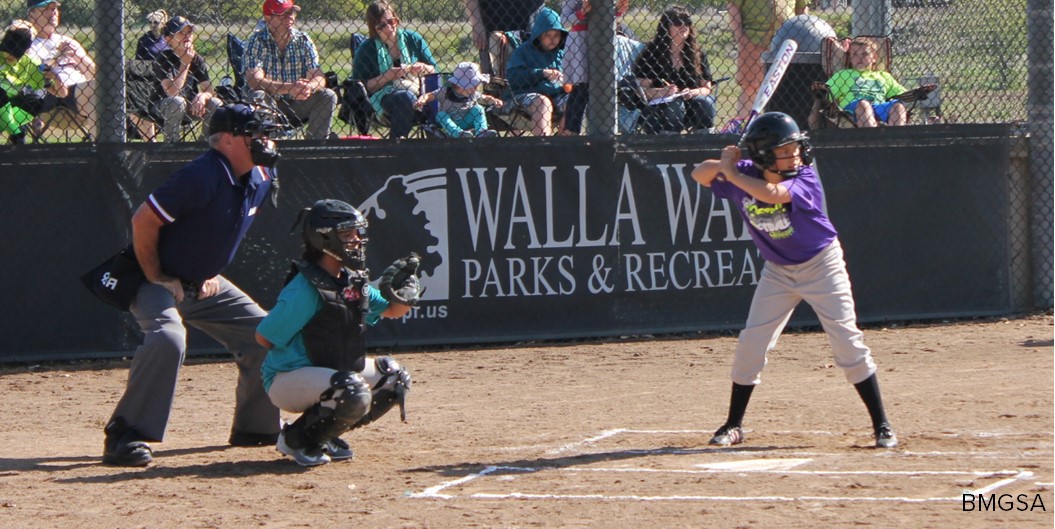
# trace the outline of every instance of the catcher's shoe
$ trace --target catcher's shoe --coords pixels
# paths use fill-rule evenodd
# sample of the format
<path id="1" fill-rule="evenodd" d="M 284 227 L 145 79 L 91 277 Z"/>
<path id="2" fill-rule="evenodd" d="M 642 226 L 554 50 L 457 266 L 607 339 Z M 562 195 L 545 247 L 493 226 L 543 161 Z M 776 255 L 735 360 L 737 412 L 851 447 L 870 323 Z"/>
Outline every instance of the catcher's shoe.
<path id="1" fill-rule="evenodd" d="M 876 448 L 894 448 L 898 446 L 898 440 L 890 425 L 886 424 L 882 424 L 875 432 L 876 443 L 875 444 Z"/>
<path id="2" fill-rule="evenodd" d="M 355 455 L 346 442 L 339 438 L 335 438 L 322 445 L 322 449 L 325 454 L 329 456 L 331 460 L 336 461 L 352 459 Z"/>
<path id="3" fill-rule="evenodd" d="M 122 417 L 111 422 L 104 430 L 106 434 L 102 463 L 111 466 L 141 467 L 149 465 L 152 461 L 152 449 L 141 437 L 136 431 L 126 426 Z"/>
<path id="4" fill-rule="evenodd" d="M 321 447 L 307 447 L 299 449 L 294 449 L 286 444 L 285 436 L 285 432 L 281 432 L 278 436 L 276 447 L 278 451 L 288 456 L 292 457 L 297 464 L 308 467 L 322 465 L 331 462 L 331 458 L 323 452 Z"/>
<path id="5" fill-rule="evenodd" d="M 714 436 L 709 442 L 710 445 L 723 446 L 729 446 L 739 444 L 743 442 L 745 438 L 741 427 L 737 426 L 730 426 L 726 425 L 721 427 L 716 431 Z"/>

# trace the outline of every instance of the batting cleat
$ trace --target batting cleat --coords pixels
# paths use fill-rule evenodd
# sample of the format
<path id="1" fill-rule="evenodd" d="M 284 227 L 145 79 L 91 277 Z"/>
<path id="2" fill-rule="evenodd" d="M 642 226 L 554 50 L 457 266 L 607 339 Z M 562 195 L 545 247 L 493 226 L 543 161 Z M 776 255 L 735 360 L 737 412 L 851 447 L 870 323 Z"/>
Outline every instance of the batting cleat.
<path id="1" fill-rule="evenodd" d="M 322 465 L 331 462 L 331 458 L 323 452 L 321 447 L 307 447 L 299 449 L 294 449 L 286 444 L 285 436 L 285 432 L 281 432 L 278 436 L 276 449 L 283 454 L 291 457 L 299 465 L 307 467 Z"/>
<path id="2" fill-rule="evenodd" d="M 876 445 L 875 443 L 876 448 L 894 448 L 898 446 L 898 440 L 890 425 L 884 424 L 875 431 Z"/>
<path id="3" fill-rule="evenodd" d="M 322 449 L 325 454 L 329 456 L 331 460 L 336 461 L 352 459 L 355 455 L 346 442 L 339 438 L 335 438 L 322 445 Z"/>
<path id="4" fill-rule="evenodd" d="M 738 426 L 723 426 L 716 431 L 714 436 L 709 442 L 710 445 L 721 446 L 729 446 L 739 444 L 745 440 L 742 428 Z"/>

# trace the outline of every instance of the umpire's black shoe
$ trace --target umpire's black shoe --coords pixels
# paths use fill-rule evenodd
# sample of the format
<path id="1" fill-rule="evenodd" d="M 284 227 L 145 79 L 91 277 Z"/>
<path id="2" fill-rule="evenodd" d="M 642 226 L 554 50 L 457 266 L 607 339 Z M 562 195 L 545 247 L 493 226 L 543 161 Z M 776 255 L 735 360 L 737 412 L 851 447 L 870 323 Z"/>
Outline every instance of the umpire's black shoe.
<path id="1" fill-rule="evenodd" d="M 113 466 L 141 467 L 149 465 L 152 461 L 152 449 L 135 430 L 128 427 L 122 418 L 117 418 L 110 422 L 104 430 L 106 437 L 104 444 L 103 464 Z"/>
<path id="2" fill-rule="evenodd" d="M 247 432 L 237 430 L 233 430 L 229 439 L 230 446 L 243 447 L 275 446 L 278 439 L 278 433 L 267 434 Z"/>

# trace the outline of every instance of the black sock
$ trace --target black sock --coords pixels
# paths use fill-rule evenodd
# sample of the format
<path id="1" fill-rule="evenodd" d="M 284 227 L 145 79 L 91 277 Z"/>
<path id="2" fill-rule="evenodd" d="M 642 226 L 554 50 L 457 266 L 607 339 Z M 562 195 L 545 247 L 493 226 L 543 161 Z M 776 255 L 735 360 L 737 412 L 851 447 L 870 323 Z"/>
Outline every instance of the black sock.
<path id="1" fill-rule="evenodd" d="M 725 425 L 730 426 L 740 427 L 753 390 L 755 385 L 740 385 L 733 382 L 728 419 Z"/>
<path id="2" fill-rule="evenodd" d="M 883 425 L 888 424 L 884 409 L 876 375 L 874 374 L 863 381 L 856 384 L 854 386 L 866 406 L 872 421 L 873 429 L 877 430 Z"/>

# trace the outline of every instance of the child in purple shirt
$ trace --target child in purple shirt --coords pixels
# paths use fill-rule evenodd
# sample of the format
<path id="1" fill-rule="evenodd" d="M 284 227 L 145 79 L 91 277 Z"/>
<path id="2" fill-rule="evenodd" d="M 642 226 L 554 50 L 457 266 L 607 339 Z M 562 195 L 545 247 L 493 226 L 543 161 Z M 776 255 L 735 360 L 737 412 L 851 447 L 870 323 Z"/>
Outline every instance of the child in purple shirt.
<path id="1" fill-rule="evenodd" d="M 742 141 L 751 160 L 741 161 L 741 149 L 736 146 L 725 146 L 719 160 L 705 160 L 693 170 L 692 177 L 719 198 L 730 199 L 747 223 L 752 238 L 766 262 L 753 298 L 745 328 L 740 334 L 732 366 L 732 392 L 728 420 L 716 432 L 709 444 L 724 446 L 742 443 L 744 439 L 741 423 L 753 389 L 757 385 L 769 351 L 774 348 L 795 307 L 804 299 L 814 309 L 832 345 L 835 363 L 856 388 L 872 419 L 876 448 L 894 448 L 898 441 L 886 417 L 876 377 L 876 366 L 857 326 L 851 287 L 837 233 L 823 209 L 823 190 L 811 164 L 813 155 L 806 134 L 800 131 L 794 120 L 785 114 L 770 111 L 751 122 Z"/>

